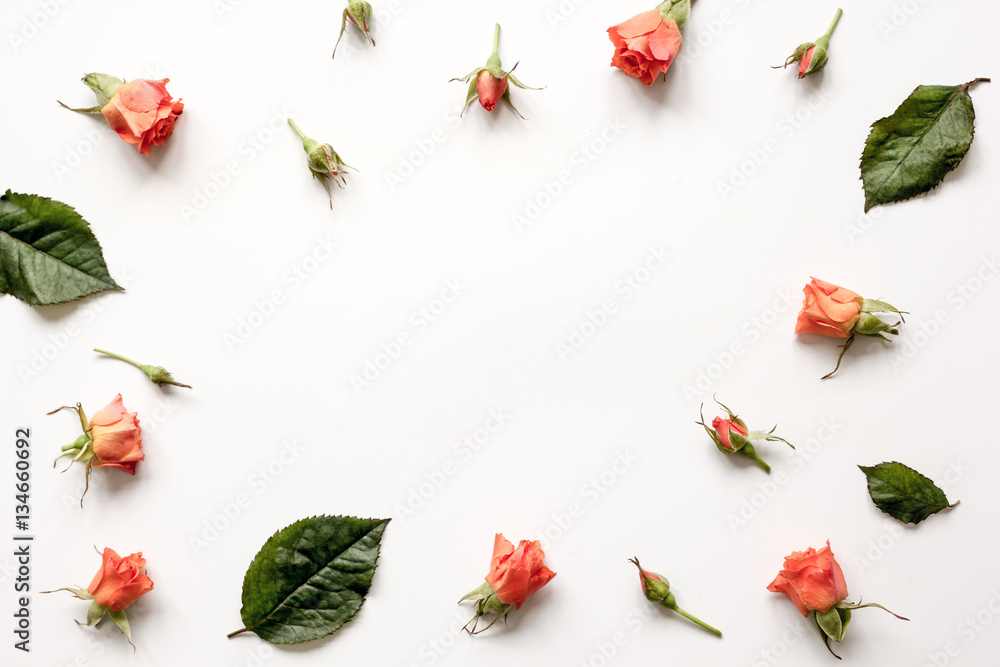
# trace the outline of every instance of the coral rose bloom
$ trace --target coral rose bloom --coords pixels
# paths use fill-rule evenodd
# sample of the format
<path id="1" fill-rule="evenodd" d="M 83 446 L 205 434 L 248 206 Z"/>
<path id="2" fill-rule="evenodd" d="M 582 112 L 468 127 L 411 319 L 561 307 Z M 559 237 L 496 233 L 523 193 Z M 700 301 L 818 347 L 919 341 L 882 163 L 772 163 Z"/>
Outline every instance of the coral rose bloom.
<path id="1" fill-rule="evenodd" d="M 538 541 L 529 542 L 523 539 L 516 548 L 499 533 L 495 536 L 495 543 L 490 572 L 485 578 L 502 604 L 514 604 L 516 609 L 520 609 L 526 600 L 552 579 L 556 574 L 543 564 L 544 554 Z"/>
<path id="2" fill-rule="evenodd" d="M 626 21 L 607 30 L 610 38 L 616 49 L 611 62 L 612 66 L 622 69 L 627 75 L 638 77 L 645 85 L 651 85 L 658 74 L 665 73 L 681 49 L 682 43 L 682 36 L 676 22 L 672 20 L 664 21 L 656 8 L 639 14 Z"/>
<path id="3" fill-rule="evenodd" d="M 134 475 L 136 467 L 136 462 L 144 459 L 142 448 L 141 428 L 137 419 L 137 413 L 128 413 L 123 405 L 120 393 L 113 401 L 96 413 L 90 421 L 91 433 L 93 440 L 92 448 L 94 453 L 93 466 L 117 468 Z"/>
<path id="4" fill-rule="evenodd" d="M 785 558 L 784 567 L 768 587 L 769 591 L 783 593 L 789 597 L 804 617 L 811 611 L 827 612 L 833 606 L 847 597 L 848 593 L 844 576 L 840 566 L 836 561 L 827 540 L 827 545 L 818 551 L 810 547 L 806 552 L 794 552 Z"/>
<path id="5" fill-rule="evenodd" d="M 141 154 L 148 155 L 152 147 L 162 145 L 173 132 L 176 117 L 182 113 L 184 105 L 180 100 L 174 101 L 164 86 L 170 79 L 154 80 L 137 79 L 121 85 L 101 111 L 111 127 L 125 141 L 136 146 Z"/>
<path id="6" fill-rule="evenodd" d="M 803 306 L 796 323 L 795 333 L 812 333 L 835 338 L 848 338 L 860 318 L 863 298 L 854 292 L 821 280 L 813 278 L 803 289 L 805 295 Z"/>
<path id="7" fill-rule="evenodd" d="M 117 612 L 123 611 L 140 597 L 153 589 L 153 582 L 144 574 L 139 571 L 147 564 L 140 551 L 123 558 L 110 548 L 105 548 L 102 557 L 102 564 L 87 590 L 93 597 L 94 602 L 100 606 L 107 607 L 110 611 Z"/>

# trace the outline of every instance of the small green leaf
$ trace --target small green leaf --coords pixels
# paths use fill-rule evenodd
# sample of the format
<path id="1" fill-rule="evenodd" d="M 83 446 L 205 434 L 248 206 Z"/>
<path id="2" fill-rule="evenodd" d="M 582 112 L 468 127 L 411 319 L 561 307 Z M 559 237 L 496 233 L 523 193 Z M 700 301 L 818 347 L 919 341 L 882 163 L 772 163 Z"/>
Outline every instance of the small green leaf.
<path id="1" fill-rule="evenodd" d="M 826 612 L 815 611 L 815 619 L 819 627 L 824 634 L 835 641 L 840 642 L 844 635 L 844 627 L 842 618 L 837 607 L 832 607 Z"/>
<path id="2" fill-rule="evenodd" d="M 109 275 L 100 246 L 86 221 L 71 206 L 45 197 L 14 193 L 7 189 L 6 195 L 0 196 L 0 293 L 6 293 L 34 305 L 50 305 L 75 300 L 97 292 L 122 289 Z"/>
<path id="3" fill-rule="evenodd" d="M 364 602 L 376 567 L 381 537 L 389 520 L 322 515 L 301 520 L 277 532 L 265 543 L 248 568 L 243 585 L 241 616 L 245 627 L 229 636 L 251 630 L 264 640 L 278 644 L 293 644 L 320 638 L 333 632 L 352 619 Z"/>
<path id="4" fill-rule="evenodd" d="M 974 84 L 989 79 L 978 79 L 959 86 L 919 85 L 891 116 L 878 120 L 873 124 L 861 158 L 861 169 L 865 192 L 865 212 L 877 205 L 906 200 L 935 188 L 948 172 L 956 168 L 968 151 L 973 140 L 975 113 L 968 90 Z"/>
<path id="5" fill-rule="evenodd" d="M 936 486 L 931 480 L 906 465 L 896 462 L 884 462 L 872 467 L 859 466 L 866 476 L 870 496 L 878 508 L 884 512 L 903 522 L 917 524 L 933 514 L 953 506 L 948 501 L 943 491 Z"/>

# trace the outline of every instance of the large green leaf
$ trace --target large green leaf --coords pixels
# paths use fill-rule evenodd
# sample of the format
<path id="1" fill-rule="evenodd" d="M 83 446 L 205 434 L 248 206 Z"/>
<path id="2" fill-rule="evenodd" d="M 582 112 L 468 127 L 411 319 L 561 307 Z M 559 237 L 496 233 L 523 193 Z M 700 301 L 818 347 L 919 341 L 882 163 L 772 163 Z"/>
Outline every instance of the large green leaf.
<path id="1" fill-rule="evenodd" d="M 250 630 L 266 641 L 278 644 L 294 644 L 319 638 L 334 632 L 354 616 L 363 604 L 376 567 L 381 537 L 389 520 L 324 515 L 300 520 L 277 532 L 265 543 L 248 568 L 243 585 L 241 617 L 245 627 L 229 636 Z"/>
<path id="2" fill-rule="evenodd" d="M 903 464 L 898 462 L 884 462 L 872 467 L 858 466 L 866 475 L 869 493 L 876 506 L 884 512 L 903 522 L 917 524 L 933 514 L 951 506 L 943 491 L 925 476 Z"/>
<path id="3" fill-rule="evenodd" d="M 100 246 L 87 223 L 72 207 L 60 202 L 36 195 L 13 193 L 8 190 L 0 199 L 0 292 L 9 294 L 34 305 L 46 305 L 72 301 L 97 292 L 122 289 L 109 275 Z"/>
<path id="4" fill-rule="evenodd" d="M 956 168 L 968 151 L 973 140 L 975 112 L 968 90 L 975 83 L 989 79 L 977 79 L 959 86 L 918 86 L 891 116 L 878 120 L 873 124 L 861 158 L 861 170 L 865 193 L 865 211 L 877 205 L 905 200 L 930 190 L 939 184 L 947 173 Z"/>

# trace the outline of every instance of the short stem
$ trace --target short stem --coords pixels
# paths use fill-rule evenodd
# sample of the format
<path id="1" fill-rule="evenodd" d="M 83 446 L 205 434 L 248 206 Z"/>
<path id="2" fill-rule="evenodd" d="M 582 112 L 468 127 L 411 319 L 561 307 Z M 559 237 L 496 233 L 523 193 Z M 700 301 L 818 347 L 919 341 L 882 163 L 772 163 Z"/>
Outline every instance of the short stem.
<path id="1" fill-rule="evenodd" d="M 499 23 L 495 24 L 495 29 L 492 55 L 497 57 L 499 48 L 500 32 L 501 29 Z"/>
<path id="2" fill-rule="evenodd" d="M 102 354 L 121 360 L 134 366 L 140 369 L 143 365 L 133 360 L 118 354 L 100 349 L 94 348 L 95 352 Z"/>
<path id="3" fill-rule="evenodd" d="M 227 635 L 227 638 L 231 638 L 241 633 L 249 631 L 250 629 L 246 627 L 244 627 L 236 631 L 232 632 Z"/>
<path id="4" fill-rule="evenodd" d="M 288 122 L 292 128 L 300 138 L 301 140 L 305 141 L 307 138 L 294 121 L 289 117 Z"/>
<path id="5" fill-rule="evenodd" d="M 722 637 L 722 632 L 685 611 L 678 606 L 673 609 L 684 617 L 717 636 Z"/>
<path id="6" fill-rule="evenodd" d="M 842 9 L 838 8 L 834 18 L 831 23 L 824 35 L 828 40 L 831 37 L 843 13 Z"/>

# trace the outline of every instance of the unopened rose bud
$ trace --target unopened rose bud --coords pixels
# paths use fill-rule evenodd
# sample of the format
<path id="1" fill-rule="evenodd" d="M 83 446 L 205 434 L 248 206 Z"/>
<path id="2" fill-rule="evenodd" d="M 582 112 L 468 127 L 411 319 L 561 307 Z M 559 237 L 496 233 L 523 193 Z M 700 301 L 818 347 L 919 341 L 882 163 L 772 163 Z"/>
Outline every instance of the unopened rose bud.
<path id="1" fill-rule="evenodd" d="M 331 57 L 335 57 L 336 50 L 345 32 L 348 21 L 359 29 L 372 45 L 375 46 L 375 41 L 371 34 L 371 23 L 373 15 L 373 11 L 371 5 L 367 2 L 360 0 L 349 0 L 347 7 L 343 10 L 341 31 Z"/>
<path id="2" fill-rule="evenodd" d="M 662 575 L 643 569 L 637 558 L 633 558 L 628 561 L 633 563 L 639 571 L 640 580 L 645 597 L 650 601 L 672 610 L 705 629 L 720 637 L 723 635 L 720 631 L 682 609 L 677 605 L 675 597 L 670 591 L 670 587 L 666 578 Z"/>
<path id="3" fill-rule="evenodd" d="M 461 116 L 471 102 L 478 98 L 483 108 L 487 111 L 492 111 L 498 102 L 502 100 L 516 113 L 523 118 L 511 102 L 509 83 L 522 89 L 539 90 L 522 84 L 510 71 L 504 71 L 498 51 L 499 47 L 500 26 L 496 23 L 493 47 L 493 51 L 485 66 L 474 70 L 464 77 L 451 80 L 469 83 L 465 104 Z"/>
<path id="4" fill-rule="evenodd" d="M 770 442 L 777 441 L 783 442 L 794 448 L 788 441 L 773 434 L 776 427 L 767 432 L 749 430 L 746 423 L 721 402 L 715 401 L 727 412 L 727 418 L 714 417 L 710 429 L 704 422 L 703 413 L 700 421 L 696 423 L 702 426 L 720 451 L 727 454 L 737 453 L 758 463 L 766 472 L 770 473 L 770 467 L 757 453 L 751 441 L 756 439 Z"/>
<path id="5" fill-rule="evenodd" d="M 343 175 L 344 169 L 349 168 L 330 144 L 321 144 L 305 135 L 290 117 L 287 121 L 302 141 L 303 147 L 307 155 L 307 164 L 314 177 L 320 180 L 327 192 L 330 199 L 330 206 L 332 210 L 332 195 L 326 179 L 333 180 L 339 187 L 343 187 L 344 180 Z"/>
<path id="6" fill-rule="evenodd" d="M 798 79 L 817 73 L 822 70 L 827 64 L 830 45 L 830 38 L 842 15 L 842 10 L 838 9 L 826 33 L 814 42 L 809 42 L 799 45 L 792 54 L 788 57 L 783 65 L 774 68 L 784 68 L 793 63 L 799 63 L 798 72 Z"/>
<path id="7" fill-rule="evenodd" d="M 157 366 L 146 364 L 142 364 L 133 360 L 117 354 L 103 350 L 95 348 L 94 351 L 120 360 L 130 364 L 141 370 L 153 382 L 161 386 L 165 384 L 187 388 L 191 388 L 190 385 L 183 384 L 174 380 L 170 372 L 161 366 Z"/>

